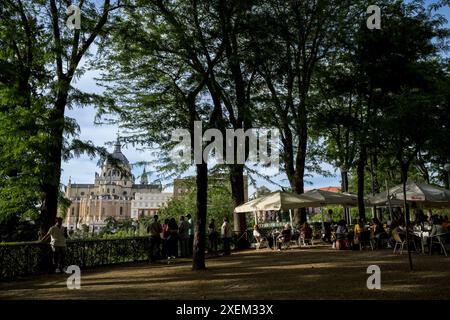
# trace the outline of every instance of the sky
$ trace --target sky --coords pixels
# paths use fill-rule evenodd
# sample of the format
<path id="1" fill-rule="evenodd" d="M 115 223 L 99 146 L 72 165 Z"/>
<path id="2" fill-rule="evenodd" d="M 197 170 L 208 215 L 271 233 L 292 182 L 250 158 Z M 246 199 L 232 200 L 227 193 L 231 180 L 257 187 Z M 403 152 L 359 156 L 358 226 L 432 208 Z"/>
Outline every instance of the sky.
<path id="1" fill-rule="evenodd" d="M 118 127 L 111 125 L 94 125 L 94 119 L 96 112 L 95 107 L 76 108 L 66 111 L 67 116 L 75 119 L 80 127 L 80 133 L 79 138 L 83 140 L 91 140 L 96 146 L 106 146 L 111 152 L 113 147 L 107 144 L 115 141 L 118 131 Z M 72 159 L 62 164 L 62 169 L 61 184 L 67 185 L 70 176 L 72 183 L 94 183 L 95 172 L 97 172 L 101 169 L 97 166 L 98 158 L 91 159 L 83 155 L 78 158 Z M 325 177 L 315 174 L 307 178 L 309 183 L 304 187 L 307 189 L 317 188 L 331 186 L 340 186 L 340 180 L 335 168 L 328 164 L 323 163 L 322 167 L 335 175 L 332 177 Z M 73 84 L 74 86 L 85 92 L 96 93 L 101 93 L 102 89 L 97 85 L 94 79 L 100 75 L 98 70 L 89 70 Z M 145 152 L 139 151 L 131 145 L 122 145 L 122 151 L 129 160 L 131 164 L 152 159 L 150 151 Z M 279 187 L 260 178 L 255 177 L 257 186 L 265 186 L 272 190 L 278 189 Z M 289 185 L 286 174 L 282 173 L 274 179 L 279 184 L 286 187 Z M 157 179 L 157 175 L 152 167 L 146 166 L 146 172 L 151 171 L 150 181 Z M 136 167 L 132 169 L 134 175 L 138 178 L 142 172 L 143 167 Z M 450 21 L 450 7 L 445 7 L 441 11 Z M 170 185 L 171 181 L 163 181 L 163 185 L 167 185 L 166 191 L 171 193 L 172 189 Z M 249 196 L 255 191 L 253 187 L 249 185 Z M 191 175 L 195 172 L 191 170 L 183 175 Z"/>

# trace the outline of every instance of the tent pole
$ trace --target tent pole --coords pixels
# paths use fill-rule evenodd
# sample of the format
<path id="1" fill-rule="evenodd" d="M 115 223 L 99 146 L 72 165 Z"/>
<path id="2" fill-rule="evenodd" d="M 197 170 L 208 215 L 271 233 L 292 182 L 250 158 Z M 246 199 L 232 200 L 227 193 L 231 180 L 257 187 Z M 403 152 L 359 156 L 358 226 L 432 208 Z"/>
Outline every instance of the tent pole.
<path id="1" fill-rule="evenodd" d="M 393 217 L 392 213 L 392 209 L 390 199 L 388 184 L 387 179 L 385 179 L 386 188 L 387 192 L 387 200 L 389 209 L 390 219 L 390 220 L 392 224 Z"/>
<path id="2" fill-rule="evenodd" d="M 292 212 L 290 208 L 289 210 L 289 214 L 290 222 L 291 227 L 293 228 L 292 216 Z"/>
<path id="3" fill-rule="evenodd" d="M 322 226 L 322 230 L 324 230 L 325 229 L 324 224 L 324 218 L 323 211 L 323 207 L 320 207 L 321 213 Z"/>

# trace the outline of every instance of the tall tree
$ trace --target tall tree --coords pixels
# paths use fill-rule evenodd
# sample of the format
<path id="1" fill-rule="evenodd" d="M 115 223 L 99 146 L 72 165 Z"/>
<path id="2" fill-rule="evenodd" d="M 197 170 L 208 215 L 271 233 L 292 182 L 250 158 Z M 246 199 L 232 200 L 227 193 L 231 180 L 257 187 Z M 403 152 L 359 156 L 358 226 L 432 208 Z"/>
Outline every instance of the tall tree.
<path id="1" fill-rule="evenodd" d="M 79 140 L 69 143 L 68 138 L 73 137 L 79 129 L 74 120 L 65 117 L 65 111 L 69 107 L 91 103 L 96 97 L 87 95 L 72 87 L 72 82 L 83 73 L 84 69 L 81 65 L 81 60 L 87 56 L 89 49 L 97 37 L 101 34 L 110 13 L 123 5 L 120 0 L 115 1 L 105 0 L 99 13 L 99 5 L 94 1 L 82 1 L 78 3 L 81 14 L 81 28 L 73 30 L 66 27 L 66 11 L 73 1 L 64 1 L 50 0 L 46 2 L 36 0 L 24 1 L 5 0 L 5 22 L 10 38 L 14 58 L 18 63 L 17 76 L 19 89 L 24 99 L 22 105 L 27 111 L 31 110 L 41 119 L 30 126 L 34 132 L 25 133 L 24 141 L 34 141 L 29 146 L 29 153 L 39 153 L 39 162 L 36 166 L 39 170 L 39 191 L 42 195 L 40 203 L 40 212 L 41 230 L 43 234 L 53 224 L 57 213 L 60 190 L 61 162 L 63 158 L 71 157 L 73 151 L 78 154 L 83 148 L 92 152 L 95 148 L 90 144 L 84 144 Z M 22 35 L 16 41 L 12 34 Z M 41 141 L 33 140 L 33 136 Z"/>
<path id="2" fill-rule="evenodd" d="M 104 108 L 100 110 L 100 115 L 109 112 L 116 114 L 120 125 L 127 130 L 125 140 L 151 148 L 158 147 L 160 152 L 158 158 L 160 162 L 159 169 L 172 176 L 182 173 L 190 167 L 189 163 L 180 164 L 173 159 L 173 150 L 177 142 L 170 140 L 176 129 L 187 129 L 189 133 L 189 150 L 183 150 L 190 161 L 195 160 L 196 178 L 196 228 L 194 240 L 193 270 L 205 269 L 205 244 L 207 209 L 208 163 L 203 160 L 203 152 L 195 153 L 199 148 L 203 150 L 202 132 L 196 125 L 200 122 L 204 130 L 210 128 L 221 128 L 220 122 L 222 115 L 221 104 L 218 97 L 214 92 L 213 69 L 221 57 L 224 49 L 220 41 L 206 41 L 206 35 L 213 32 L 208 24 L 199 24 L 199 18 L 207 9 L 208 2 L 178 1 L 174 3 L 167 1 L 136 1 L 134 9 L 125 11 L 112 30 L 112 36 L 102 49 L 100 54 L 108 58 L 100 63 L 101 68 L 108 71 L 103 81 L 108 88 Z"/>
<path id="3" fill-rule="evenodd" d="M 316 74 L 316 68 L 321 63 L 325 63 L 335 49 L 340 35 L 353 27 L 352 19 L 361 14 L 357 5 L 351 5 L 349 1 L 341 1 L 337 4 L 319 0 L 320 1 L 267 1 L 258 9 L 260 31 L 255 33 L 254 40 L 256 44 L 255 61 L 259 65 L 258 73 L 264 80 L 267 89 L 270 94 L 270 102 L 273 119 L 269 122 L 280 130 L 282 145 L 282 163 L 293 191 L 300 194 L 304 192 L 305 173 L 307 166 L 308 146 L 311 109 L 315 107 L 311 100 L 311 92 Z M 296 215 L 296 220 L 304 221 L 306 218 L 304 210 Z"/>

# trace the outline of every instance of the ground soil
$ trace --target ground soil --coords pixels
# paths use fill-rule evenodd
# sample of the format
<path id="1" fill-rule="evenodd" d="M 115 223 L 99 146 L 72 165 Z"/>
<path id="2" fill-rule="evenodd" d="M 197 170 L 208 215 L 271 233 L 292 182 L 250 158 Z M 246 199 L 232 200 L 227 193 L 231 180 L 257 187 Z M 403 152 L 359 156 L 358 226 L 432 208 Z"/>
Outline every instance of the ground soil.
<path id="1" fill-rule="evenodd" d="M 407 254 L 393 254 L 391 250 L 338 251 L 324 245 L 302 248 L 295 247 L 279 252 L 266 249 L 235 252 L 232 256 L 207 259 L 207 271 L 192 271 L 190 261 L 181 259 L 170 265 L 160 262 L 156 264 L 144 263 L 108 266 L 82 271 L 81 290 L 68 290 L 66 284 L 67 275 L 62 274 L 34 276 L 11 282 L 0 283 L 0 299 L 192 299 L 331 299 L 450 299 L 450 257 L 436 254 L 432 256 L 413 253 L 414 271 L 410 273 Z M 381 270 L 381 290 L 368 290 L 366 283 L 368 278 L 367 269 L 369 265 L 378 265 Z"/>

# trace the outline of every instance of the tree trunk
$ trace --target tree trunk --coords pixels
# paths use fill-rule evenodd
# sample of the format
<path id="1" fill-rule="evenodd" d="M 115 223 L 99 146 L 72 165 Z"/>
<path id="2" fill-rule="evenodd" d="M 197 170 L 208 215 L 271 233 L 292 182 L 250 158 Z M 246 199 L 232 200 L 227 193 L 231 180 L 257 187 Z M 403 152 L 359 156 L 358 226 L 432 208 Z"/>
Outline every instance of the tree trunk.
<path id="1" fill-rule="evenodd" d="M 295 172 L 293 178 L 291 181 L 291 187 L 296 194 L 304 194 L 304 178 L 306 161 L 307 145 L 307 141 L 308 135 L 306 123 L 305 121 L 302 125 L 302 129 L 300 132 L 295 164 Z M 294 225 L 302 224 L 307 221 L 306 208 L 295 209 L 292 219 Z"/>
<path id="2" fill-rule="evenodd" d="M 346 171 L 341 171 L 341 188 L 342 192 L 348 192 L 348 172 Z"/>
<path id="3" fill-rule="evenodd" d="M 409 232 L 408 227 L 410 219 L 409 218 L 409 207 L 406 200 L 406 187 L 407 179 L 408 167 L 409 165 L 402 163 L 401 166 L 401 176 L 403 187 L 404 209 L 405 211 L 404 218 L 406 230 L 406 242 L 408 253 L 408 257 L 409 261 L 410 271 L 413 271 L 413 267 L 411 253 L 409 243 Z"/>
<path id="4" fill-rule="evenodd" d="M 359 218 L 364 219 L 366 218 L 365 215 L 364 190 L 364 184 L 365 164 L 366 156 L 364 146 L 361 152 L 360 157 L 357 165 L 358 193 L 358 206 Z"/>
<path id="5" fill-rule="evenodd" d="M 205 244 L 206 234 L 207 204 L 208 171 L 206 163 L 196 165 L 197 176 L 196 177 L 197 196 L 196 203 L 196 228 L 194 237 L 193 250 L 193 261 L 192 270 L 202 270 L 206 269 L 205 262 Z"/>
<path id="6" fill-rule="evenodd" d="M 230 180 L 231 186 L 232 196 L 234 207 L 237 207 L 245 202 L 244 185 L 244 177 L 243 179 L 244 166 L 237 164 L 230 166 Z M 245 213 L 233 213 L 234 227 L 234 231 L 239 240 L 237 243 L 237 247 L 243 249 L 249 247 L 249 242 L 247 238 L 242 236 L 246 232 L 247 226 Z"/>
<path id="7" fill-rule="evenodd" d="M 43 202 L 41 208 L 41 235 L 44 236 L 50 227 L 55 224 L 55 220 L 57 215 L 58 203 L 58 198 L 60 190 L 61 164 L 61 160 L 63 144 L 63 135 L 65 122 L 64 115 L 67 102 L 68 93 L 65 92 L 60 94 L 55 103 L 55 106 L 50 119 L 51 128 L 50 129 L 52 140 L 48 148 L 48 156 L 44 182 L 42 186 L 43 196 Z"/>
<path id="8" fill-rule="evenodd" d="M 346 171 L 342 171 L 341 169 L 341 189 L 343 193 L 348 192 L 348 172 Z M 346 207 L 345 206 L 343 210 L 344 212 L 344 219 L 348 222 L 346 223 L 351 223 L 350 213 L 348 208 Z"/>

